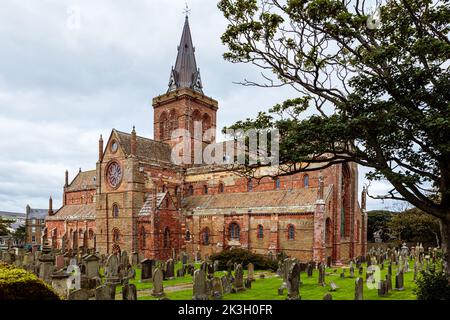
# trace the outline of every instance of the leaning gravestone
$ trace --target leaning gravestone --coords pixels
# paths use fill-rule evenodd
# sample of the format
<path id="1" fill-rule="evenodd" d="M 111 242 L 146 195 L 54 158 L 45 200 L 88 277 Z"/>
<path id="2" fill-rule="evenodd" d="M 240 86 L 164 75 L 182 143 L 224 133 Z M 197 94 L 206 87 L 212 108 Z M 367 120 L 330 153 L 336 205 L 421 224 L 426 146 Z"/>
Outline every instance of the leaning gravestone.
<path id="1" fill-rule="evenodd" d="M 354 300 L 363 300 L 363 279 L 358 277 L 355 281 L 355 293 Z"/>
<path id="2" fill-rule="evenodd" d="M 163 296 L 164 295 L 163 280 L 163 273 L 161 269 L 157 268 L 156 267 L 155 272 L 154 271 L 152 282 L 153 280 L 153 285 L 152 296 L 159 297 Z"/>
<path id="3" fill-rule="evenodd" d="M 193 283 L 193 300 L 208 300 L 207 289 L 206 278 L 206 274 L 204 270 L 203 269 L 199 269 L 194 272 Z"/>

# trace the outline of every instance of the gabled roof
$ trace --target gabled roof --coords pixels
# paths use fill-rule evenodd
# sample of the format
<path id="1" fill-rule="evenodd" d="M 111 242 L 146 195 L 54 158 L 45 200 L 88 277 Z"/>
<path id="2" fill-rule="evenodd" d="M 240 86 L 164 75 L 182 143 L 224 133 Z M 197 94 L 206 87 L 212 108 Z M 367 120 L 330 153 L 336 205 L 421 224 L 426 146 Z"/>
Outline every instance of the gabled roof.
<path id="1" fill-rule="evenodd" d="M 137 137 L 137 157 L 146 160 L 150 160 L 162 162 L 171 163 L 171 147 L 166 143 L 138 136 Z M 125 154 L 127 156 L 131 154 L 131 134 L 122 132 L 115 129 L 113 129 Z"/>
<path id="2" fill-rule="evenodd" d="M 169 87 L 168 91 L 174 91 L 181 88 L 189 88 L 203 94 L 199 68 L 198 70 L 195 57 L 195 49 L 193 45 L 188 18 L 186 15 L 186 18 L 178 51 L 175 67 L 172 69 L 170 77 Z"/>
<path id="3" fill-rule="evenodd" d="M 52 216 L 47 216 L 45 220 L 64 220 L 62 221 L 69 220 L 94 220 L 96 217 L 96 208 L 94 203 L 86 204 L 66 205 L 61 208 Z"/>
<path id="4" fill-rule="evenodd" d="M 9 219 L 15 219 L 20 218 L 24 219 L 26 218 L 26 214 L 24 213 L 8 212 L 4 211 L 0 211 L 0 218 Z"/>
<path id="5" fill-rule="evenodd" d="M 96 182 L 96 170 L 90 170 L 92 171 L 79 172 L 78 174 L 65 190 L 68 191 L 77 191 L 89 189 L 95 189 L 97 185 Z"/>
<path id="6" fill-rule="evenodd" d="M 187 211 L 212 213 L 216 210 L 228 212 L 237 210 L 247 212 L 250 210 L 258 212 L 270 212 L 274 210 L 282 212 L 313 212 L 318 190 L 317 188 L 301 188 L 303 189 L 253 192 L 237 193 L 222 193 L 210 195 L 189 196 L 183 199 L 182 204 L 182 208 Z M 325 189 L 325 194 L 328 194 L 330 186 Z"/>
<path id="7" fill-rule="evenodd" d="M 154 194 L 149 194 L 146 198 L 144 205 L 140 211 L 138 215 L 141 216 L 146 216 L 151 214 L 152 212 L 152 205 Z M 166 192 L 156 194 L 156 207 L 159 208 L 168 194 L 167 190 Z"/>

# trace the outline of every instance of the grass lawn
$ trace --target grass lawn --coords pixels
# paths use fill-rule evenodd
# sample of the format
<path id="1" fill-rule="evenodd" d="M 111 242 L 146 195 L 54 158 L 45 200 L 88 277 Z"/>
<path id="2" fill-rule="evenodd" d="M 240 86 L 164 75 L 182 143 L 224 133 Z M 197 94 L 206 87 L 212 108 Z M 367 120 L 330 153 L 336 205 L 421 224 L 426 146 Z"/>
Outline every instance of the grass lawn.
<path id="1" fill-rule="evenodd" d="M 301 280 L 303 283 L 300 288 L 300 295 L 302 300 L 322 300 L 323 296 L 328 292 L 332 294 L 334 300 L 354 300 L 354 294 L 355 278 L 349 278 L 341 279 L 339 275 L 342 269 L 337 267 L 337 273 L 333 274 L 334 268 L 328 268 L 326 279 L 327 287 L 322 287 L 318 285 L 318 271 L 314 270 L 313 276 L 308 278 L 304 272 L 301 273 Z M 222 300 L 284 300 L 287 295 L 287 290 L 283 296 L 278 295 L 277 289 L 279 288 L 282 282 L 282 278 L 278 277 L 269 277 L 275 274 L 263 271 L 257 271 L 257 273 L 265 273 L 268 277 L 261 280 L 257 274 L 256 281 L 252 283 L 252 288 L 245 291 L 233 294 L 225 294 Z M 404 283 L 405 291 L 399 291 L 393 290 L 385 297 L 379 297 L 376 289 L 370 289 L 364 283 L 364 300 L 415 300 L 416 296 L 413 292 L 415 285 L 413 281 L 413 271 L 408 272 L 404 274 Z M 166 296 L 173 300 L 191 300 L 193 292 L 191 289 L 175 292 L 167 292 Z M 164 287 L 185 283 L 192 283 L 192 277 L 188 274 L 187 277 L 164 281 Z M 141 284 L 138 280 L 130 282 L 136 284 L 137 288 L 152 288 L 151 283 Z M 330 292 L 329 282 L 332 281 L 340 288 L 335 292 Z M 151 295 L 140 297 L 139 300 L 158 300 Z M 387 262 L 383 271 L 381 269 L 381 279 L 384 280 L 387 273 Z M 392 282 L 394 288 L 396 268 L 394 264 Z M 140 270 L 137 270 L 136 279 L 140 279 Z M 221 276 L 224 272 L 218 272 L 216 276 Z M 346 276 L 350 275 L 347 267 Z M 410 262 L 410 269 L 411 271 L 413 266 Z M 359 273 L 356 269 L 355 276 Z M 364 266 L 364 276 L 366 268 Z"/>

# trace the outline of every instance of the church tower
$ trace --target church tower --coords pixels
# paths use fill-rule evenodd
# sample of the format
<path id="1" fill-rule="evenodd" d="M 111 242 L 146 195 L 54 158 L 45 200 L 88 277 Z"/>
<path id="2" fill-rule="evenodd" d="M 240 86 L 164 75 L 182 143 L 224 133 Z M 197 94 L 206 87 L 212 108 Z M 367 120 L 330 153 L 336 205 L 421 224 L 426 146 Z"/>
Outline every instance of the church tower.
<path id="1" fill-rule="evenodd" d="M 195 55 L 195 49 L 193 45 L 188 16 L 186 15 L 185 22 L 175 64 L 171 71 L 168 92 L 153 99 L 154 117 L 154 139 L 158 141 L 162 141 L 167 143 L 173 147 L 181 142 L 184 136 L 189 139 L 190 143 L 191 157 L 193 163 L 194 155 L 194 144 L 203 148 L 210 143 L 215 143 L 216 135 L 216 115 L 218 108 L 218 102 L 204 94 L 203 87 L 200 74 L 200 70 L 197 66 Z M 177 129 L 182 129 L 186 130 L 184 134 L 179 133 L 174 136 L 171 134 Z M 202 132 L 194 132 L 194 128 L 199 126 L 201 123 Z M 211 134 L 204 134 L 208 131 Z"/>

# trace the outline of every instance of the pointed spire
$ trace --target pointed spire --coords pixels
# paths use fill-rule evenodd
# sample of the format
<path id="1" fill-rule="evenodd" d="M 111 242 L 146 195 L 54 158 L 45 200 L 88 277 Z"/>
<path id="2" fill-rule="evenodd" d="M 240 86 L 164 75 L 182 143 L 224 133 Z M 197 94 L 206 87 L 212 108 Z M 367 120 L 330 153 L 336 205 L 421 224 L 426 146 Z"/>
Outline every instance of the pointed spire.
<path id="1" fill-rule="evenodd" d="M 135 156 L 137 153 L 137 137 L 135 127 L 134 125 L 133 128 L 131 135 L 131 155 Z"/>
<path id="2" fill-rule="evenodd" d="M 52 216 L 54 212 L 53 211 L 53 203 L 51 195 L 49 199 L 49 204 L 48 215 L 51 216 Z"/>
<path id="3" fill-rule="evenodd" d="M 69 174 L 67 169 L 65 172 L 65 187 L 68 187 L 69 183 Z"/>
<path id="4" fill-rule="evenodd" d="M 195 49 L 193 45 L 188 16 L 187 13 L 180 43 L 178 47 L 178 53 L 174 69 L 172 68 L 169 85 L 169 92 L 182 88 L 189 88 L 203 94 L 200 73 L 200 71 L 197 67 L 195 56 Z"/>
<path id="5" fill-rule="evenodd" d="M 104 143 L 102 136 L 103 135 L 100 135 L 99 144 L 99 153 L 98 160 L 101 161 L 103 156 L 104 147 L 103 143 Z"/>

